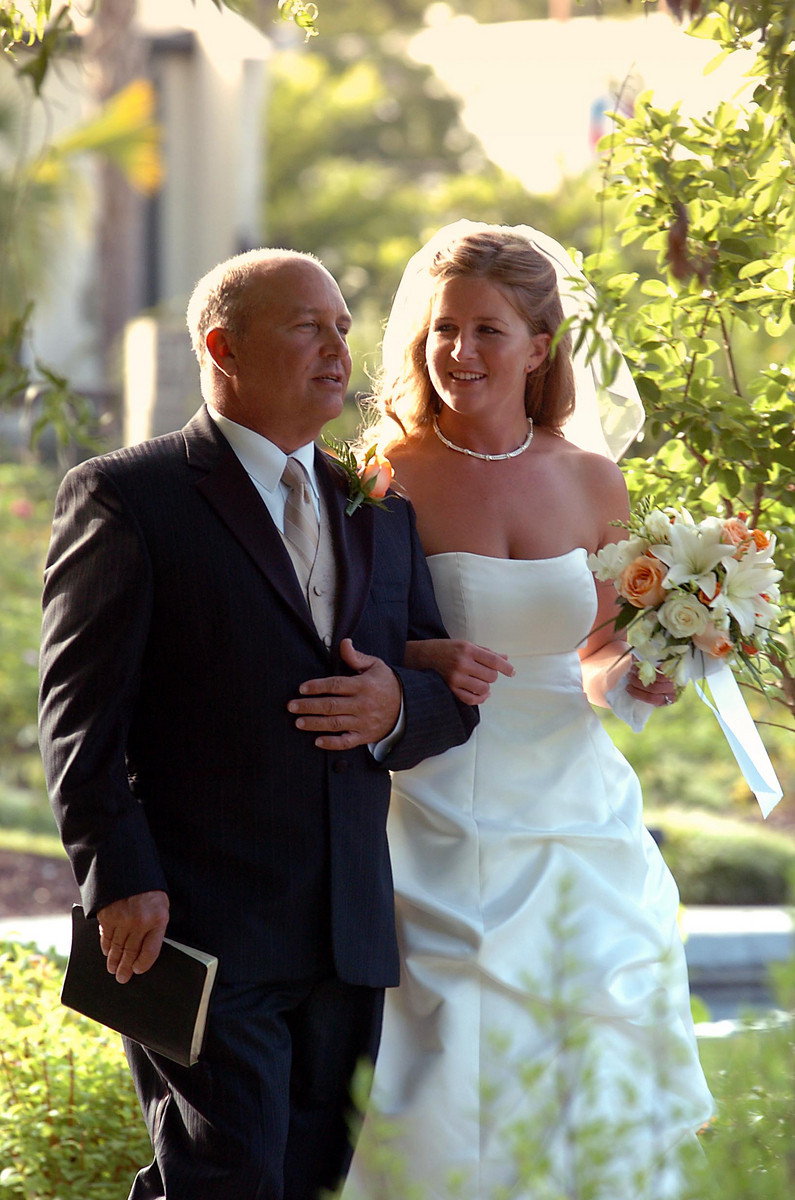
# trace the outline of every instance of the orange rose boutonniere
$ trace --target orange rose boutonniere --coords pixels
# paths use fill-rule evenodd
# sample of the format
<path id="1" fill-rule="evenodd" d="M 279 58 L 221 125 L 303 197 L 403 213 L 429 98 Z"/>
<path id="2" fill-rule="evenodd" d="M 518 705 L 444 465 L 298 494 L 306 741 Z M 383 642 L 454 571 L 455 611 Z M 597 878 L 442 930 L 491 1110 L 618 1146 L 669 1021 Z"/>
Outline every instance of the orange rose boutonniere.
<path id="1" fill-rule="evenodd" d="M 383 500 L 393 479 L 393 469 L 388 459 L 379 453 L 376 446 L 372 446 L 365 452 L 362 462 L 358 462 L 354 453 L 347 443 L 324 435 L 323 440 L 332 452 L 337 464 L 347 477 L 349 501 L 346 507 L 346 515 L 352 515 L 361 504 L 368 503 L 384 508 Z"/>

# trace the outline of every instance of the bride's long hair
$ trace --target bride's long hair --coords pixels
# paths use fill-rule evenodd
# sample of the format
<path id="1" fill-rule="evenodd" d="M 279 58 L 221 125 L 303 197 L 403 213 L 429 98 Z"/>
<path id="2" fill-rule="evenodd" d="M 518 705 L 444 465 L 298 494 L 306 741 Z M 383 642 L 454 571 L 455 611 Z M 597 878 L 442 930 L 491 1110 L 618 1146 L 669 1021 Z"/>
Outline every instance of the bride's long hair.
<path id="1" fill-rule="evenodd" d="M 435 254 L 428 271 L 431 282 L 416 314 L 408 313 L 405 347 L 399 371 L 389 379 L 382 375 L 364 406 L 367 424 L 360 441 L 369 445 L 377 442 L 381 450 L 420 435 L 443 405 L 432 384 L 425 359 L 434 287 L 440 282 L 459 277 L 483 278 L 501 289 L 526 323 L 531 335 L 546 333 L 553 337 L 564 319 L 555 270 L 551 262 L 520 235 L 505 229 L 462 235 Z M 568 331 L 561 336 L 555 348 L 526 378 L 525 411 L 535 424 L 559 432 L 575 405 L 575 387 L 571 359 L 571 338 Z"/>

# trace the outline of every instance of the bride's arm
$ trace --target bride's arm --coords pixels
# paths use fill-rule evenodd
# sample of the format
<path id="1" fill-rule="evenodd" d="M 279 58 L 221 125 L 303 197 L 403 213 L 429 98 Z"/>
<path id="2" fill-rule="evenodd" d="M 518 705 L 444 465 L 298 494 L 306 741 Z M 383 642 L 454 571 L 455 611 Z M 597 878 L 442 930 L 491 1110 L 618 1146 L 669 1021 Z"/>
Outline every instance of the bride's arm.
<path id="1" fill-rule="evenodd" d="M 596 620 L 592 632 L 580 653 L 584 689 L 591 703 L 601 707 L 609 707 L 606 695 L 631 668 L 632 663 L 627 642 L 613 631 L 613 623 L 618 611 L 615 591 L 612 584 L 596 583 L 599 603 Z"/>
<path id="2" fill-rule="evenodd" d="M 404 662 L 407 667 L 418 670 L 433 669 L 441 675 L 457 699 L 471 705 L 483 703 L 490 694 L 490 685 L 496 680 L 499 673 L 512 677 L 516 673 L 505 656 L 464 640 L 450 639 L 428 639 L 407 642 Z"/>
<path id="3" fill-rule="evenodd" d="M 616 591 L 612 584 L 596 581 L 598 605 L 597 614 L 591 633 L 580 653 L 584 689 L 591 703 L 601 707 L 611 707 L 605 696 L 626 676 L 625 689 L 630 697 L 654 706 L 671 703 L 676 697 L 676 691 L 670 679 L 659 671 L 652 684 L 644 685 L 640 680 L 626 640 L 614 628 L 614 622 L 619 610 Z M 616 521 L 626 523 L 629 516 L 629 503 L 625 485 L 619 471 L 612 469 L 598 492 L 603 510 L 603 535 L 598 547 L 625 539 L 628 532 L 620 525 L 611 524 Z"/>

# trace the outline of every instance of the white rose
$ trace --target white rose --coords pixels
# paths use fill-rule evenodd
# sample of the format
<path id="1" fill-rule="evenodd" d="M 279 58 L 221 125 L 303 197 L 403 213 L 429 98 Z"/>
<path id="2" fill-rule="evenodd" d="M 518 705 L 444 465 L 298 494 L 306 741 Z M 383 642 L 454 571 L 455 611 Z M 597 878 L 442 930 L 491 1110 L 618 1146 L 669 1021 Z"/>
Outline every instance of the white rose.
<path id="1" fill-rule="evenodd" d="M 695 596 L 685 593 L 676 593 L 667 599 L 658 611 L 660 623 L 675 637 L 690 637 L 704 632 L 711 615 Z"/>

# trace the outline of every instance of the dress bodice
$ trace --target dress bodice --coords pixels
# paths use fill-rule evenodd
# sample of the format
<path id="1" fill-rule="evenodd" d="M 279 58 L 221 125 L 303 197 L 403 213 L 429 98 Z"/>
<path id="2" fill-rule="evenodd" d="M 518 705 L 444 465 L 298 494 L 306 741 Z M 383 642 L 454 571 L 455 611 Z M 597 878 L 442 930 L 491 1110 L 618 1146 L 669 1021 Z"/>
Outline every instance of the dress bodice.
<path id="1" fill-rule="evenodd" d="M 590 631 L 598 609 L 593 577 L 587 566 L 585 549 L 578 547 L 558 557 L 533 560 L 496 558 L 464 552 L 450 552 L 433 555 L 428 560 L 438 604 L 450 636 L 465 639 L 505 654 L 510 658 L 566 653 L 575 650 Z"/>

